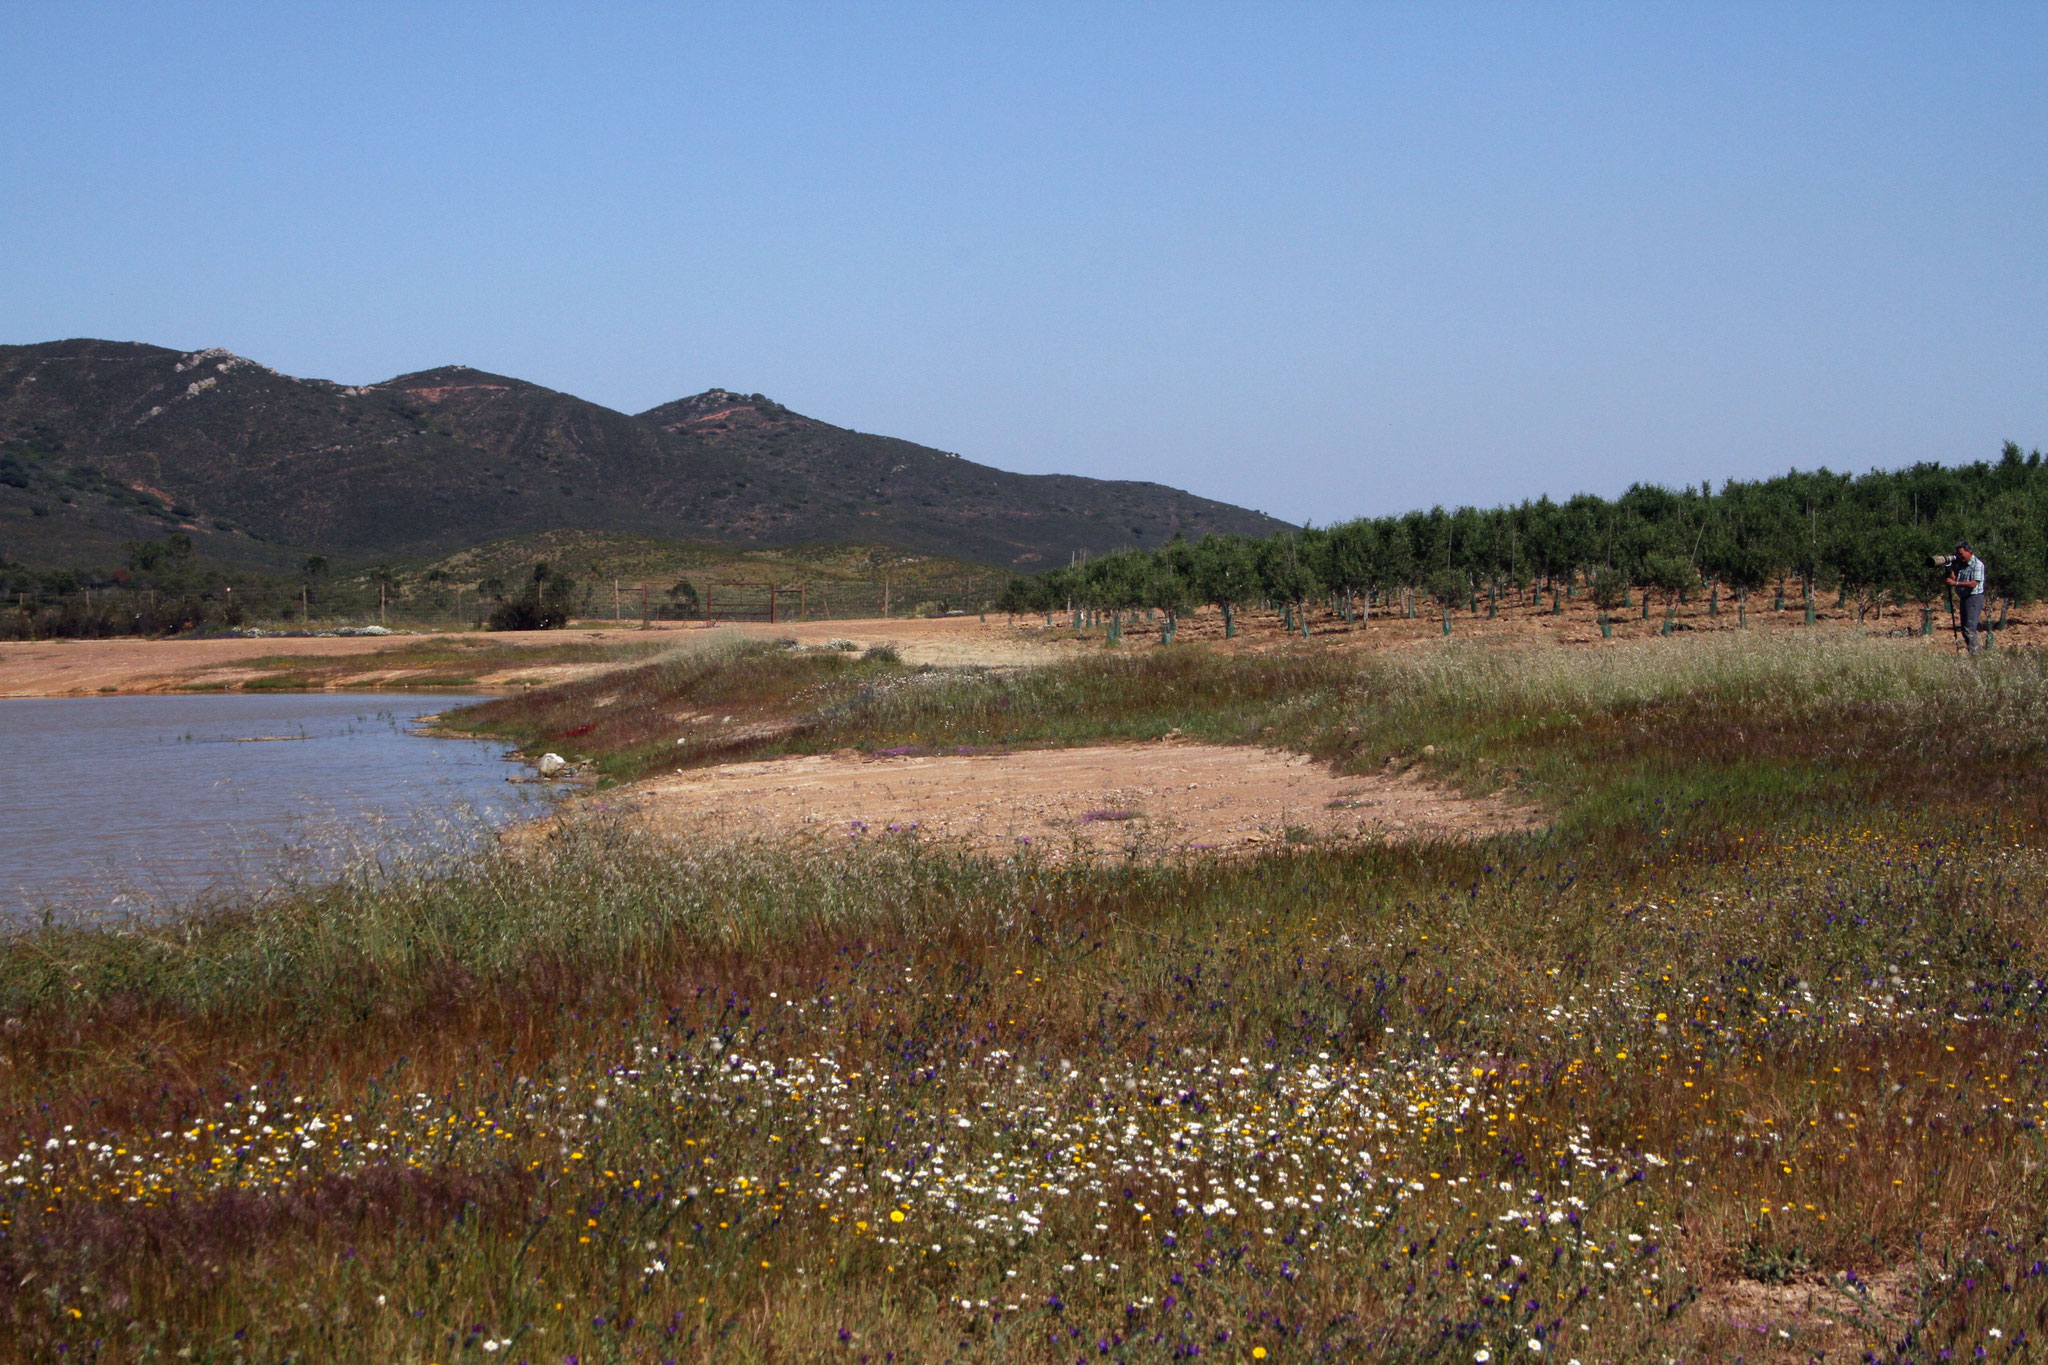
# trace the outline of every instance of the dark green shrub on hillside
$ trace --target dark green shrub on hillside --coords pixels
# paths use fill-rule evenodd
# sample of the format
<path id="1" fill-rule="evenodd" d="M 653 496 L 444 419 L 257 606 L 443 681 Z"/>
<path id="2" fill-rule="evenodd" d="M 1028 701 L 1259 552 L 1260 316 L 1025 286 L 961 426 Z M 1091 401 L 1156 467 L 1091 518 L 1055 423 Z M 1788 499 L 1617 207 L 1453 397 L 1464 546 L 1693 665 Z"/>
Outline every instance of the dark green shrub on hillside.
<path id="1" fill-rule="evenodd" d="M 535 565 L 529 579 L 517 596 L 501 596 L 489 619 L 489 627 L 494 630 L 530 630 L 563 628 L 569 623 L 576 581 L 566 574 L 552 568 L 544 561 Z"/>

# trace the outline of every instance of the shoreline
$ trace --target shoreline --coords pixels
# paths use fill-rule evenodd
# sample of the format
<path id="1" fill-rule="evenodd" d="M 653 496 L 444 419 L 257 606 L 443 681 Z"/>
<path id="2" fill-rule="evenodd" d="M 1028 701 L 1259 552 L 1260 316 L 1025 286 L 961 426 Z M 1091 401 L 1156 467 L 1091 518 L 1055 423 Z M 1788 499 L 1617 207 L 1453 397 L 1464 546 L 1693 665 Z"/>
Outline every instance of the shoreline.
<path id="1" fill-rule="evenodd" d="M 1068 651 L 1049 641 L 1025 641 L 999 621 L 965 616 L 755 623 L 665 623 L 648 628 L 604 622 L 579 623 L 560 630 L 516 632 L 433 632 L 410 635 L 112 639 L 0 642 L 0 700 L 231 691 L 454 690 L 509 694 L 591 675 L 676 649 L 704 648 L 735 639 L 792 639 L 811 646 L 849 637 L 862 647 L 888 643 L 915 664 L 1016 663 L 1048 660 Z"/>

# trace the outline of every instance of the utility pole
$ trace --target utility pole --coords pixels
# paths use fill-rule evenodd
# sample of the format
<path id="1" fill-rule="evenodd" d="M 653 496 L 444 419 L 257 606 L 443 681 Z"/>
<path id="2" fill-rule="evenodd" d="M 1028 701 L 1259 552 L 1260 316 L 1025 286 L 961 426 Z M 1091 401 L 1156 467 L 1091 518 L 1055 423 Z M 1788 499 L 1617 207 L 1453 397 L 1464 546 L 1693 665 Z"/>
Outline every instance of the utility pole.
<path id="1" fill-rule="evenodd" d="M 386 583 L 380 578 L 379 582 L 380 598 L 380 626 L 386 623 Z"/>
<path id="2" fill-rule="evenodd" d="M 890 617 L 890 578 L 885 574 L 883 584 L 884 589 L 883 598 L 883 614 L 885 618 Z"/>
<path id="3" fill-rule="evenodd" d="M 616 625 L 621 621 L 620 579 L 614 578 L 614 621 Z"/>
<path id="4" fill-rule="evenodd" d="M 644 582 L 641 586 L 642 606 L 642 629 L 648 628 L 649 621 L 648 588 Z"/>

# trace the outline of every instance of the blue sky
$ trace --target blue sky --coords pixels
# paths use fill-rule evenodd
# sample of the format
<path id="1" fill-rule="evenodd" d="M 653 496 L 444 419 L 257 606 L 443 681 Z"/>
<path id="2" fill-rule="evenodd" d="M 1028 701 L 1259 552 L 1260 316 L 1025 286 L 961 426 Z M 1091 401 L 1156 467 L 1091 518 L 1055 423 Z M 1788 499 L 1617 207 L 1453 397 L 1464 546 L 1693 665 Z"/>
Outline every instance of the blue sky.
<path id="1" fill-rule="evenodd" d="M 713 385 L 758 392 L 840 425 L 910 438 L 1009 469 L 1155 479 L 1301 521 L 1778 472 L 1987 458 L 2007 439 L 2048 446 L 2048 10 L 2044 5 L 611 5 L 314 5 L 0 4 L 0 342 L 87 335 L 232 349 L 289 372 L 360 383 L 452 361 L 519 376 L 633 412 Z"/>

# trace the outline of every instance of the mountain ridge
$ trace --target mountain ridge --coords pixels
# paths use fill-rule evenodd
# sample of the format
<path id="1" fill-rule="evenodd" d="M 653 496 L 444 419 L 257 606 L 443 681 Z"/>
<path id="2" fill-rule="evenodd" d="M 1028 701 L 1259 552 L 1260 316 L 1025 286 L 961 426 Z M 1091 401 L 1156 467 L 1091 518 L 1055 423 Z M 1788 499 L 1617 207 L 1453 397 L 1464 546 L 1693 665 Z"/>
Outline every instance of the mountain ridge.
<path id="1" fill-rule="evenodd" d="M 494 539 L 555 529 L 629 532 L 743 545 L 870 541 L 1024 570 L 1114 548 L 1218 531 L 1268 535 L 1286 522 L 1155 483 L 1011 473 L 908 441 L 840 428 L 757 395 L 714 388 L 631 415 L 515 377 L 451 363 L 360 386 L 292 376 L 220 347 L 185 353 L 142 343 L 82 339 L 0 347 L 0 556 L 47 563 L 113 554 L 123 541 L 180 528 L 223 561 L 281 564 L 304 552 L 357 561 L 438 555 Z"/>

